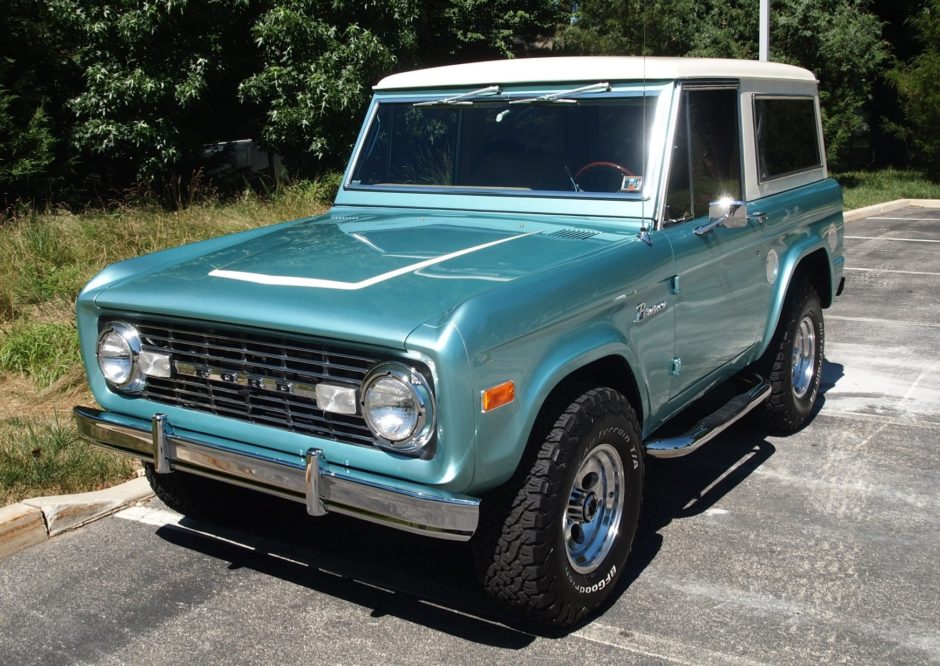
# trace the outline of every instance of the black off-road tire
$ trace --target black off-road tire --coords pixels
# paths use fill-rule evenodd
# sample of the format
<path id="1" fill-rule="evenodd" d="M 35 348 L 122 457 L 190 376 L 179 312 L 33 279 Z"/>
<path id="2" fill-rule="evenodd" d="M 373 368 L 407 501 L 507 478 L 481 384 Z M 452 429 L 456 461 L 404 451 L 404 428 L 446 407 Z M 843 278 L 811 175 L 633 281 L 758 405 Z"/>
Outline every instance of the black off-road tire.
<path id="1" fill-rule="evenodd" d="M 634 411 L 623 395 L 610 388 L 595 388 L 578 397 L 561 413 L 541 443 L 536 443 L 511 481 L 483 501 L 480 527 L 473 541 L 480 577 L 489 596 L 515 613 L 539 623 L 566 627 L 579 621 L 605 601 L 615 587 L 631 550 L 641 507 L 644 469 L 639 425 Z M 580 506 L 575 497 L 586 499 L 582 489 L 592 486 L 600 491 L 601 483 L 585 483 L 593 463 L 600 458 L 614 466 L 616 457 L 622 471 L 620 523 L 614 527 L 606 550 L 600 548 L 589 571 L 579 571 L 572 563 L 568 547 L 582 547 L 570 538 L 571 506 Z M 610 509 L 602 506 L 593 517 L 601 526 Z M 590 520 L 582 523 L 593 530 Z"/>
<path id="2" fill-rule="evenodd" d="M 759 363 L 759 369 L 769 380 L 772 390 L 770 397 L 763 403 L 762 410 L 755 410 L 764 424 L 779 434 L 790 434 L 802 429 L 812 417 L 820 386 L 824 355 L 825 329 L 820 299 L 814 285 L 808 280 L 803 279 L 793 285 L 786 299 L 779 324 L 766 353 Z M 797 386 L 794 382 L 795 346 L 801 340 L 806 340 L 808 332 L 812 333 L 812 352 L 806 355 L 806 373 L 798 373 Z"/>
<path id="3" fill-rule="evenodd" d="M 167 474 L 157 474 L 152 464 L 144 463 L 145 474 L 151 487 L 158 498 L 171 509 L 184 515 L 201 521 L 226 524 L 237 519 L 251 502 L 253 492 L 245 489 L 200 476 L 178 471 Z"/>

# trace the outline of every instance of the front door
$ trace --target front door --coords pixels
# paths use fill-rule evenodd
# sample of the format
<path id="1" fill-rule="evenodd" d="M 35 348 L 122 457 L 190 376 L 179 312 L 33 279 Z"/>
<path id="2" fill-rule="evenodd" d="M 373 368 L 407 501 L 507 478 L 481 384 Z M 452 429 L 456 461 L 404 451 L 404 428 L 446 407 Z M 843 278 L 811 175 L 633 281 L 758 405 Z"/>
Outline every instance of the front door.
<path id="1" fill-rule="evenodd" d="M 717 227 L 703 233 L 695 230 L 709 222 L 709 203 L 724 198 L 742 200 L 741 133 L 738 91 L 736 87 L 711 86 L 703 88 L 685 88 L 681 93 L 667 189 L 663 231 L 673 248 L 678 292 L 675 296 L 676 358 L 671 392 L 674 397 L 687 390 L 695 391 L 755 344 L 762 334 L 769 294 L 761 251 L 763 230 L 760 224 L 751 221 L 738 228 Z"/>

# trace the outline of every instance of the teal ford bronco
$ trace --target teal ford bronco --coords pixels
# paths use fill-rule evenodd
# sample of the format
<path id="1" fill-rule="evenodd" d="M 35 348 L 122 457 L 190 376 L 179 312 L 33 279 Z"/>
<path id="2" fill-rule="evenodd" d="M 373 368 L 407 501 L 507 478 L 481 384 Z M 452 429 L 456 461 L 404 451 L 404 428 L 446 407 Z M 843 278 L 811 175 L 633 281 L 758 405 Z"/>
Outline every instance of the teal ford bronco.
<path id="1" fill-rule="evenodd" d="M 77 299 L 78 324 L 89 383 L 101 409 L 75 408 L 80 434 L 97 444 L 140 458 L 156 494 L 171 508 L 198 517 L 220 516 L 256 496 L 246 488 L 304 503 L 310 515 L 342 514 L 433 537 L 472 541 L 484 587 L 493 598 L 532 620 L 559 626 L 577 622 L 609 596 L 625 566 L 640 514 L 646 456 L 668 458 L 689 454 L 749 412 L 774 432 L 791 433 L 808 423 L 817 397 L 824 349 L 823 313 L 843 286 L 843 220 L 840 188 L 827 175 L 816 80 L 810 72 L 792 66 L 752 61 L 612 57 L 527 59 L 458 65 L 391 75 L 378 84 L 333 207 L 325 214 L 180 247 L 112 265 L 93 279 Z M 718 386 L 734 388 L 716 410 L 677 432 L 676 418 Z"/>

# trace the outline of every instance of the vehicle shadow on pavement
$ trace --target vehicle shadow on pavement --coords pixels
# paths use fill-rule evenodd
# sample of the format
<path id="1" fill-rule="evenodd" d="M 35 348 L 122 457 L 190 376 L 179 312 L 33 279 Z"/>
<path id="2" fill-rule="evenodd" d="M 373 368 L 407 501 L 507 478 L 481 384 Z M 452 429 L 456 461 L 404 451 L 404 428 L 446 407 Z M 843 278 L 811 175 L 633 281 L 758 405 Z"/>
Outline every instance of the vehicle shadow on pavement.
<path id="1" fill-rule="evenodd" d="M 647 458 L 644 505 L 634 546 L 627 566 L 607 604 L 579 625 L 560 631 L 524 623 L 495 607 L 485 598 L 475 576 L 472 550 L 469 544 L 435 540 L 336 515 L 311 519 L 301 504 L 262 495 L 251 497 L 252 512 L 233 517 L 227 525 L 212 525 L 185 518 L 177 525 L 162 526 L 156 533 L 169 542 L 227 563 L 229 569 L 247 568 L 371 610 L 372 617 L 388 615 L 473 642 L 508 649 L 522 649 L 539 637 L 562 637 L 583 626 L 615 604 L 655 558 L 664 543 L 663 530 L 674 521 L 698 515 L 712 508 L 776 453 L 765 429 L 746 419 L 691 455 L 670 460 Z M 826 392 L 842 378 L 844 366 L 825 361 L 817 409 L 824 405 Z"/>
<path id="2" fill-rule="evenodd" d="M 844 365 L 837 363 L 831 362 L 828 358 L 824 358 L 821 372 L 819 394 L 815 406 L 813 414 L 813 419 L 822 410 L 826 403 L 826 393 L 836 385 L 844 376 Z"/>
<path id="3" fill-rule="evenodd" d="M 247 568 L 371 610 L 373 616 L 389 615 L 481 644 L 510 649 L 523 649 L 539 636 L 560 638 L 597 617 L 563 631 L 534 626 L 507 615 L 485 598 L 475 577 L 472 550 L 468 544 L 434 540 L 335 515 L 315 519 L 307 516 L 301 504 L 258 495 L 250 515 L 239 516 L 226 526 L 212 525 L 185 518 L 177 525 L 161 526 L 156 533 L 166 541 L 227 563 L 231 570 Z M 674 520 L 696 515 L 714 505 L 772 455 L 775 449 L 758 432 L 743 425 L 732 428 L 702 450 L 685 458 L 669 461 L 648 461 L 645 504 L 631 559 L 607 607 L 615 603 L 629 584 L 638 578 L 655 557 L 664 541 L 660 531 Z"/>
<path id="4" fill-rule="evenodd" d="M 630 560 L 610 600 L 599 612 L 605 612 L 643 572 L 655 558 L 664 541 L 663 531 L 671 522 L 701 514 L 711 508 L 746 479 L 775 453 L 776 449 L 766 438 L 767 432 L 746 422 L 734 426 L 701 449 L 685 457 L 666 460 L 647 458 L 645 482 L 644 505 Z"/>

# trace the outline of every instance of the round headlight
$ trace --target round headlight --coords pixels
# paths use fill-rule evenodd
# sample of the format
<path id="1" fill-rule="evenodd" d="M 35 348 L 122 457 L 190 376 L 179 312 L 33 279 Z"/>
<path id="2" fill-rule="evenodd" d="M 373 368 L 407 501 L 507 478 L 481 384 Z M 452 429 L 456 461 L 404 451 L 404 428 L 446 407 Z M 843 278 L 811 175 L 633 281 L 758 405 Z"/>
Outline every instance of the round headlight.
<path id="1" fill-rule="evenodd" d="M 137 358 L 140 351 L 140 345 L 139 334 L 133 326 L 120 322 L 114 322 L 103 330 L 99 337 L 97 347 L 97 358 L 99 368 L 110 385 L 125 391 L 139 391 L 143 386 L 143 381 L 137 366 Z"/>
<path id="2" fill-rule="evenodd" d="M 421 374 L 403 365 L 396 363 L 384 363 L 373 368 L 365 379 L 363 387 L 362 408 L 365 421 L 381 443 L 398 451 L 411 452 L 424 447 L 431 438 L 434 423 L 433 412 L 433 402 L 429 386 Z"/>

